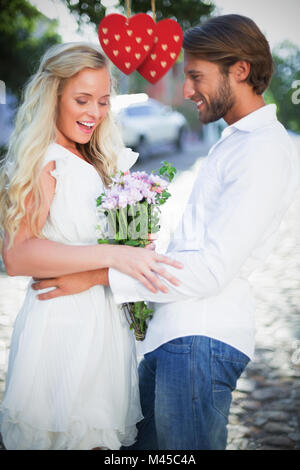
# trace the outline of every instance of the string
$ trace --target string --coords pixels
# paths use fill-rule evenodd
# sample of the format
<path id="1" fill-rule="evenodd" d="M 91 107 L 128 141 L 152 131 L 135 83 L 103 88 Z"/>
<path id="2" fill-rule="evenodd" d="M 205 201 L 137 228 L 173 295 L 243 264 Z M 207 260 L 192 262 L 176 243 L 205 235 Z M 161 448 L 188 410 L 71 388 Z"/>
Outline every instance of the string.
<path id="1" fill-rule="evenodd" d="M 130 1 L 131 0 L 126 0 L 127 12 L 127 22 L 129 18 L 131 16 Z"/>
<path id="2" fill-rule="evenodd" d="M 155 0 L 151 0 L 152 11 L 153 17 L 154 22 L 156 22 L 156 13 L 155 4 Z M 131 15 L 130 2 L 130 0 L 126 0 L 127 16 L 127 22 Z"/>
<path id="3" fill-rule="evenodd" d="M 156 21 L 156 17 L 155 4 L 155 0 L 151 0 L 152 9 L 153 19 L 155 23 Z"/>

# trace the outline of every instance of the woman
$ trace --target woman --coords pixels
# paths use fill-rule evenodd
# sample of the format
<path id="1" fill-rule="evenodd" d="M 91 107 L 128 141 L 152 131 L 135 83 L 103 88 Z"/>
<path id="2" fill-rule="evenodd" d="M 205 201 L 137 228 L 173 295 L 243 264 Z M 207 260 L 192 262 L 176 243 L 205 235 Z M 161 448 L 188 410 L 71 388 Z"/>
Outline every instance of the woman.
<path id="1" fill-rule="evenodd" d="M 138 279 L 151 290 L 166 289 L 153 272 L 160 273 L 172 283 L 177 281 L 162 270 L 160 262 L 178 267 L 178 263 L 145 249 L 122 246 L 96 245 L 96 199 L 119 166 L 124 170 L 128 169 L 136 157 L 125 151 L 112 120 L 109 104 L 111 81 L 106 60 L 95 46 L 84 43 L 70 43 L 52 47 L 44 56 L 37 72 L 27 84 L 23 103 L 18 112 L 15 126 L 0 176 L 0 225 L 3 235 L 3 257 L 8 274 L 42 278 L 93 270 L 104 267 L 113 267 Z M 134 442 L 136 434 L 135 424 L 142 418 L 139 401 L 134 340 L 120 309 L 114 304 L 110 290 L 99 285 L 81 293 L 41 302 L 31 288 L 32 279 L 28 287 L 24 303 L 15 322 L 11 345 L 5 393 L 1 406 L 0 429 L 6 449 L 84 449 L 103 448 L 116 449 Z"/>

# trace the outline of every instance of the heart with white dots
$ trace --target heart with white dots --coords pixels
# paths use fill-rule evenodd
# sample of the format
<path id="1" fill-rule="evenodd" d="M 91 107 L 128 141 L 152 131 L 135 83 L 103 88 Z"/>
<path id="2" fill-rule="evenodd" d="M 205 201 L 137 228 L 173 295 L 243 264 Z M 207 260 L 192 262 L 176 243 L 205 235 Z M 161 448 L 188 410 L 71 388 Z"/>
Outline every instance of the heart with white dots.
<path id="1" fill-rule="evenodd" d="M 100 23 L 98 29 L 98 34 L 101 46 L 108 57 L 122 72 L 128 75 L 138 68 L 148 55 L 154 43 L 154 34 L 155 24 L 152 18 L 148 14 L 140 13 L 133 16 L 128 19 L 124 16 L 119 14 L 108 14 Z"/>
<path id="2" fill-rule="evenodd" d="M 163 77 L 175 62 L 181 50 L 183 39 L 183 33 L 181 28 L 177 22 L 171 19 L 166 19 L 159 22 L 155 25 L 155 30 L 154 45 L 150 53 L 138 69 L 138 72 L 148 81 L 153 84 Z"/>
<path id="3" fill-rule="evenodd" d="M 123 72 L 128 75 L 132 73 L 136 69 L 146 80 L 153 84 L 163 77 L 172 66 L 176 60 L 180 52 L 182 46 L 183 36 L 182 30 L 178 23 L 171 19 L 166 19 L 161 21 L 156 24 L 150 16 L 142 13 L 140 13 L 129 18 L 116 14 L 107 15 L 99 24 L 98 33 L 100 42 L 105 53 L 116 66 Z"/>

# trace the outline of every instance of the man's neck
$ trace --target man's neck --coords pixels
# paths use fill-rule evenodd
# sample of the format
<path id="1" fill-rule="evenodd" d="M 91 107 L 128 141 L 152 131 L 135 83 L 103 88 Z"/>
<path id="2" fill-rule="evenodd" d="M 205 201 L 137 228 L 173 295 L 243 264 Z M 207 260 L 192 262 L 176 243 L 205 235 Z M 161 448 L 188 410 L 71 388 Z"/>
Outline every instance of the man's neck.
<path id="1" fill-rule="evenodd" d="M 257 95 L 253 96 L 252 95 L 250 100 L 249 97 L 245 97 L 245 99 L 239 98 L 235 104 L 232 108 L 224 117 L 225 122 L 230 125 L 238 121 L 249 114 L 259 109 L 264 106 L 265 106 L 265 102 L 262 95 Z"/>

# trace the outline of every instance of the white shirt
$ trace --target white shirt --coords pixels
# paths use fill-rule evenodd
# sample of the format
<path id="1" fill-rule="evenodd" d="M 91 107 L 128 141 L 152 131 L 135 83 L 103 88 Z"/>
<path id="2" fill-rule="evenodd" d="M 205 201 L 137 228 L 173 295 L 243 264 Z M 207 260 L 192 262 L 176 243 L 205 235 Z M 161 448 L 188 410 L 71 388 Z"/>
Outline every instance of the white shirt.
<path id="1" fill-rule="evenodd" d="M 276 118 L 276 105 L 267 105 L 246 116 L 225 129 L 219 141 L 214 145 L 200 168 L 186 209 L 169 245 L 167 255 L 182 262 L 185 268 L 180 270 L 164 265 L 166 269 L 181 281 L 180 287 L 176 287 L 168 283 L 169 293 L 152 293 L 136 280 L 113 269 L 108 270 L 110 284 L 116 303 L 146 300 L 156 302 L 154 315 L 149 324 L 145 340 L 138 343 L 138 354 L 144 354 L 177 337 L 192 335 L 204 335 L 225 342 L 253 359 L 255 330 L 254 319 L 255 303 L 248 280 L 249 276 L 266 258 L 274 246 L 281 221 L 300 186 L 299 157 L 286 131 Z"/>

